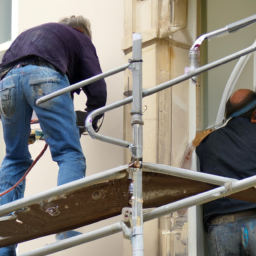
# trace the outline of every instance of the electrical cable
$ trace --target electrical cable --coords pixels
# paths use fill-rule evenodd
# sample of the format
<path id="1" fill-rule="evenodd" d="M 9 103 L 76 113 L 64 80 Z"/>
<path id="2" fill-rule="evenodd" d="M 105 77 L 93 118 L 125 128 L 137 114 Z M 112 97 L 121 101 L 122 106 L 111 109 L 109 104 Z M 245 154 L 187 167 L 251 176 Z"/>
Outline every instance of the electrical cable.
<path id="1" fill-rule="evenodd" d="M 48 145 L 46 142 L 45 145 L 42 151 L 41 152 L 33 162 L 29 168 L 17 183 L 12 187 L 5 191 L 1 193 L 0 192 L 0 197 L 1 197 L 6 194 L 13 190 L 16 187 L 24 180 L 27 175 L 31 170 L 33 167 L 42 156 L 45 152 L 48 146 Z"/>
<path id="2" fill-rule="evenodd" d="M 35 165 L 45 152 L 48 146 L 48 145 L 46 142 L 45 145 L 42 151 L 41 152 L 33 162 L 29 168 L 17 183 L 12 187 L 5 191 L 1 193 L 0 192 L 0 197 L 1 197 L 10 192 L 11 191 L 21 183 L 25 178 L 31 170 L 33 167 Z M 102 121 L 100 125 L 99 126 L 98 128 L 97 126 L 96 132 L 98 132 L 101 127 L 103 123 L 104 118 L 104 114 L 102 120 Z M 31 123 L 37 123 L 37 120 L 32 120 Z"/>

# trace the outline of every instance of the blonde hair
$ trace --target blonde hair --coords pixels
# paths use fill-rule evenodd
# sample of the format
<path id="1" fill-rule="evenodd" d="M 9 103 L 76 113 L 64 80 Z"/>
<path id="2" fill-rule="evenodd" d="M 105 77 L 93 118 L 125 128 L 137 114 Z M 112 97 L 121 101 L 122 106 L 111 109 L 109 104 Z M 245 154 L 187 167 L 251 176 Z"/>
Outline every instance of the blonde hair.
<path id="1" fill-rule="evenodd" d="M 83 30 L 82 32 L 86 35 L 91 39 L 92 39 L 91 25 L 89 20 L 81 15 L 79 16 L 72 15 L 71 17 L 67 17 L 60 19 L 58 23 L 62 24 L 67 25 L 73 28 L 81 29 Z"/>

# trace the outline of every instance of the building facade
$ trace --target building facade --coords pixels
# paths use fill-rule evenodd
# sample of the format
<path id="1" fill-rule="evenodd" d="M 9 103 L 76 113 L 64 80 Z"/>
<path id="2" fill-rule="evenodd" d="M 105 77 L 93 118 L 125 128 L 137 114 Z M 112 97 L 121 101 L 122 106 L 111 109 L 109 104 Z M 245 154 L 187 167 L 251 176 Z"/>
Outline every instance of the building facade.
<path id="1" fill-rule="evenodd" d="M 142 33 L 143 45 L 143 88 L 148 89 L 184 74 L 184 69 L 189 66 L 189 50 L 196 38 L 203 33 L 212 31 L 255 13 L 256 3 L 252 0 L 214 0 L 110 0 L 106 1 L 70 0 L 0 0 L 0 60 L 14 39 L 23 31 L 37 25 L 48 22 L 56 22 L 64 16 L 83 15 L 91 21 L 93 39 L 103 71 L 109 70 L 125 63 L 132 57 L 132 33 L 137 32 Z M 208 72 L 202 76 L 197 85 L 187 81 L 143 99 L 144 140 L 143 161 L 180 167 L 187 144 L 194 138 L 196 130 L 204 128 L 214 123 L 222 93 L 236 61 Z M 203 233 L 199 214 L 201 209 L 193 207 L 186 214 L 174 213 L 145 224 L 144 248 L 146 256 L 198 256 L 207 255 L 203 247 Z M 87 163 L 87 176 L 130 162 L 130 152 L 116 146 L 93 140 L 88 136 L 82 136 L 81 142 Z M 251 45 L 256 37 L 254 24 L 240 32 L 205 42 L 201 49 L 201 65 L 206 64 Z M 60 252 L 53 255 L 116 255 L 131 256 L 132 252 L 130 241 L 124 240 L 121 233 Z M 58 166 L 51 159 L 49 150 L 28 175 L 27 182 L 26 196 L 41 192 L 56 186 Z M 131 104 L 107 113 L 100 133 L 132 142 L 132 133 L 130 112 Z M 132 91 L 132 79 L 130 70 L 126 71 L 106 79 L 108 90 L 108 104 L 129 96 Z M 256 60 L 252 55 L 235 88 L 255 88 L 256 80 L 253 70 Z M 19 247 L 20 254 L 54 242 L 54 235 L 22 243 Z M 85 233 L 118 221 L 123 217 L 119 216 L 78 229 Z M 29 147 L 34 160 L 44 146 L 43 142 L 37 142 Z M 75 97 L 75 110 L 83 110 L 85 106 L 86 96 Z M 5 149 L 2 134 L 2 128 L 0 128 L 0 161 L 3 157 Z M 176 227 L 170 225 L 175 221 L 183 224 Z M 196 94 L 196 103 L 192 100 Z"/>

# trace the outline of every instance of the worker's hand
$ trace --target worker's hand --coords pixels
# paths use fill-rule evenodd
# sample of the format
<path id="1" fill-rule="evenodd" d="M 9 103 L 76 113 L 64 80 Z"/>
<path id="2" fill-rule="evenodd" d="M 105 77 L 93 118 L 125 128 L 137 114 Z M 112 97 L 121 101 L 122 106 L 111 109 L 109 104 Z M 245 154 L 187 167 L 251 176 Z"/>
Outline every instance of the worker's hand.
<path id="1" fill-rule="evenodd" d="M 75 111 L 77 116 L 77 118 L 76 123 L 79 128 L 79 133 L 80 135 L 85 132 L 86 132 L 85 123 L 85 121 L 87 117 L 88 113 L 83 111 Z"/>
<path id="2" fill-rule="evenodd" d="M 80 111 L 76 111 L 77 119 L 77 124 L 79 128 L 80 135 L 86 131 L 85 125 L 85 121 L 87 117 L 89 114 L 88 112 Z M 97 132 L 98 132 L 103 122 L 103 116 L 105 115 L 98 115 L 100 116 L 96 116 L 93 121 L 92 126 L 96 133 Z"/>
<path id="3" fill-rule="evenodd" d="M 98 132 L 100 129 L 103 123 L 104 119 L 104 114 L 103 114 L 96 116 L 93 120 L 92 125 L 95 132 Z"/>
<path id="4" fill-rule="evenodd" d="M 32 144 L 37 140 L 45 140 L 44 135 L 44 133 L 40 130 L 31 130 L 30 133 L 28 143 L 28 145 Z"/>

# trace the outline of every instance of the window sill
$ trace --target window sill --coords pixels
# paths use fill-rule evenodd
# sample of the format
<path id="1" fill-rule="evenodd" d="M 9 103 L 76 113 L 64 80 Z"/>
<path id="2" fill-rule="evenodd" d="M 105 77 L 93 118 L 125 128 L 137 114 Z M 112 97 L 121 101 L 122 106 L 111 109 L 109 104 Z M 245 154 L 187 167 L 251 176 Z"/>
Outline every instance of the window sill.
<path id="1" fill-rule="evenodd" d="M 9 48 L 13 41 L 7 41 L 7 42 L 0 44 L 0 51 L 5 51 Z"/>

